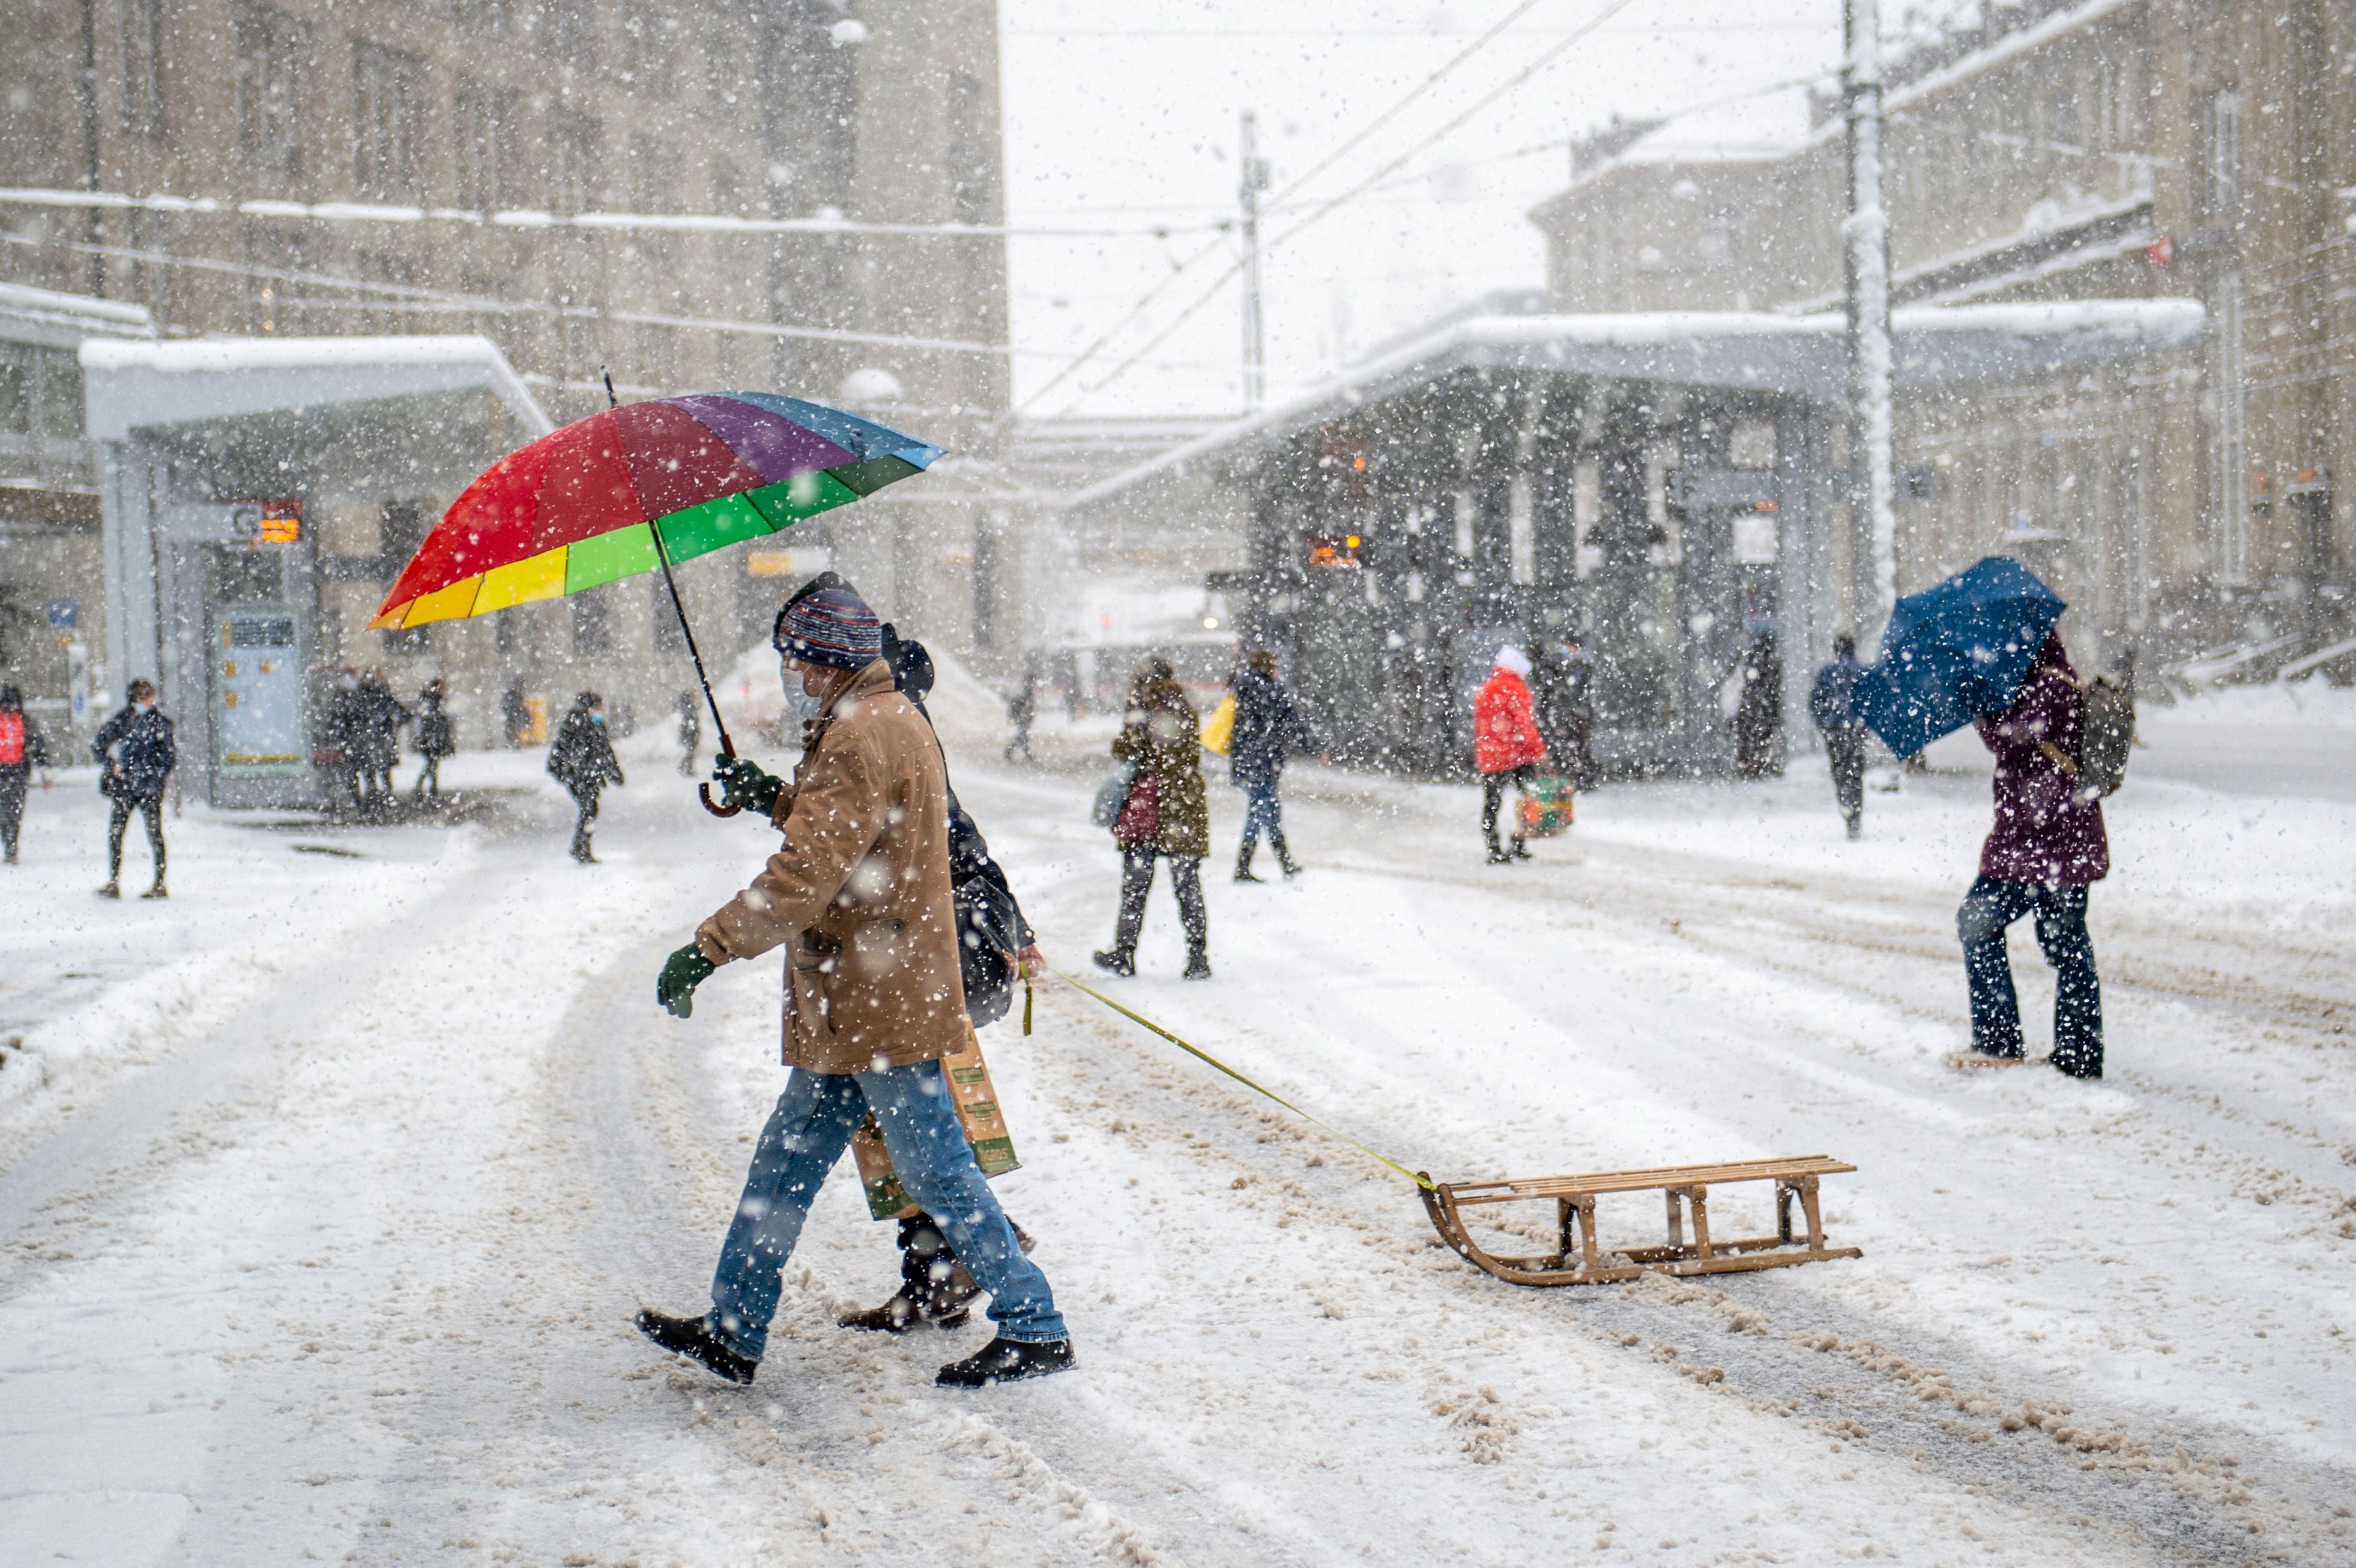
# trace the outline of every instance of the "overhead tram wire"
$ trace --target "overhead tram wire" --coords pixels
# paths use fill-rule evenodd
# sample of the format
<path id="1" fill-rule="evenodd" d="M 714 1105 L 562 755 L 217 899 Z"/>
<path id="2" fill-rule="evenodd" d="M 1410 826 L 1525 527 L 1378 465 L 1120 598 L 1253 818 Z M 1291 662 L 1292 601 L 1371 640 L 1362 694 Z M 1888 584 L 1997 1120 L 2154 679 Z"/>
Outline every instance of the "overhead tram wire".
<path id="1" fill-rule="evenodd" d="M 1268 242 L 1271 251 L 1393 174 L 1424 149 L 1451 134 L 1493 103 L 1526 82 L 1635 0 L 1609 0 L 1602 9 L 1532 61 L 1529 66 L 1478 100 L 1363 180 L 1319 206 Z M 1082 399 L 1093 395 L 1140 362 L 1223 290 L 1226 284 L 1242 272 L 1242 263 L 1235 263 L 1176 318 L 1106 376 L 1084 389 L 1056 417 L 1067 416 Z"/>
<path id="2" fill-rule="evenodd" d="M 1284 200 L 1367 139 L 1391 119 L 1440 82 L 1541 1 L 1523 0 L 1445 63 L 1371 120 L 1355 133 L 1268 198 L 1270 207 Z M 1136 302 L 1133 306 L 1046 382 L 1023 400 L 1017 412 L 1034 405 L 1097 354 L 1109 341 L 1140 315 L 1191 267 L 1220 249 L 1220 240 L 1215 239 L 1179 264 Z"/>

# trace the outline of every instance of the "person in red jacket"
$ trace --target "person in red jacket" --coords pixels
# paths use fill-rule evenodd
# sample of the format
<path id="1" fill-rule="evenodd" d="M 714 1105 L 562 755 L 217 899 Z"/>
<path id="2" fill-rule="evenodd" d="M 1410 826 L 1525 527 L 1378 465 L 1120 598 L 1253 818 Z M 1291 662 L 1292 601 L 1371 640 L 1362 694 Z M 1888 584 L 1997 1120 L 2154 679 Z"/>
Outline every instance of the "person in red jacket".
<path id="1" fill-rule="evenodd" d="M 1527 682 L 1532 662 L 1520 649 L 1509 645 L 1499 648 L 1493 672 L 1477 695 L 1474 705 L 1475 762 L 1483 779 L 1483 800 L 1482 824 L 1490 865 L 1530 859 L 1521 834 L 1518 812 L 1514 820 L 1510 851 L 1500 848 L 1497 828 L 1500 807 L 1508 784 L 1526 784 L 1547 754 L 1537 724 L 1532 694 Z"/>

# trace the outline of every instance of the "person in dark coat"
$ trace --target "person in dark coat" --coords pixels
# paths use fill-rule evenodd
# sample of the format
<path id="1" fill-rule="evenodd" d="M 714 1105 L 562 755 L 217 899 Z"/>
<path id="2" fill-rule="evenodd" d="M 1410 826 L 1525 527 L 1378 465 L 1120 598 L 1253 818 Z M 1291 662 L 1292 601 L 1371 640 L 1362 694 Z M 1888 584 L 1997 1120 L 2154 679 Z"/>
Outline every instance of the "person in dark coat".
<path id="1" fill-rule="evenodd" d="M 1269 650 L 1255 650 L 1232 677 L 1236 706 L 1229 753 L 1231 782 L 1245 793 L 1247 805 L 1235 881 L 1260 882 L 1251 869 L 1260 834 L 1264 830 L 1284 877 L 1297 876 L 1301 869 L 1290 857 L 1281 822 L 1280 777 L 1289 749 L 1310 744 L 1307 726 L 1280 681 L 1278 656 Z"/>
<path id="2" fill-rule="evenodd" d="M 1575 790 L 1591 789 L 1597 774 L 1590 752 L 1594 720 L 1593 691 L 1594 664 L 1576 637 L 1568 637 L 1541 650 L 1531 680 L 1537 723 L 1550 759 L 1569 778 Z"/>
<path id="3" fill-rule="evenodd" d="M 1015 752 L 1020 749 L 1027 763 L 1035 761 L 1031 749 L 1030 731 L 1036 716 L 1036 688 L 1038 672 L 1034 665 L 1026 662 L 1018 688 L 1006 705 L 1011 729 L 1011 735 L 1003 752 L 1003 760 L 1011 764 Z"/>
<path id="4" fill-rule="evenodd" d="M 603 699 L 594 691 L 583 691 L 562 720 L 547 758 L 546 770 L 566 788 L 576 803 L 577 816 L 571 854 L 581 864 L 596 864 L 592 847 L 591 825 L 597 816 L 600 791 L 608 783 L 619 787 L 626 783 L 606 731 Z"/>
<path id="5" fill-rule="evenodd" d="M 1982 741 L 1995 755 L 1994 824 L 1982 849 L 1978 875 L 1957 914 L 1972 1017 L 1973 1048 L 1966 1065 L 2022 1061 L 2025 1048 L 2005 933 L 2021 916 L 2034 913 L 2037 939 L 2058 976 L 2051 1064 L 2071 1076 L 2099 1079 L 2104 1072 L 2100 989 L 2086 920 L 2089 888 L 2109 871 L 2107 840 L 2099 798 L 2077 785 L 2073 769 L 2079 741 L 2082 689 L 2058 635 L 2049 635 L 2012 709 L 1976 723 Z"/>
<path id="6" fill-rule="evenodd" d="M 1854 635 L 1843 632 L 1833 639 L 1834 658 L 1818 671 L 1809 695 L 1809 713 L 1825 740 L 1838 808 L 1845 822 L 1848 839 L 1860 838 L 1864 763 L 1868 730 L 1853 705 L 1855 688 L 1866 670 L 1857 658 Z"/>
<path id="7" fill-rule="evenodd" d="M 1134 975 L 1134 959 L 1157 857 L 1167 859 L 1188 945 L 1186 979 L 1208 979 L 1207 920 L 1200 883 L 1200 863 L 1209 851 L 1207 797 L 1200 769 L 1200 721 L 1167 659 L 1155 656 L 1143 660 L 1132 679 L 1122 729 L 1111 745 L 1114 759 L 1138 764 L 1130 795 L 1111 831 L 1123 857 L 1123 872 L 1115 943 L 1092 955 L 1096 965 L 1123 976 Z"/>
<path id="8" fill-rule="evenodd" d="M 677 738 L 682 753 L 679 770 L 682 776 L 692 777 L 696 772 L 696 762 L 701 736 L 701 708 L 695 692 L 683 690 L 679 695 L 677 705 L 680 720 Z"/>
<path id="9" fill-rule="evenodd" d="M 348 667 L 342 668 L 326 705 L 319 729 L 320 750 L 316 756 L 329 778 L 331 814 L 361 814 L 368 803 L 363 783 L 362 757 L 369 718 L 358 671 Z"/>
<path id="10" fill-rule="evenodd" d="M 511 749 L 519 748 L 527 743 L 531 729 L 531 710 L 521 686 L 519 682 L 510 684 L 502 694 L 501 704 L 503 729 L 506 743 Z"/>
<path id="11" fill-rule="evenodd" d="M 92 753 L 101 769 L 100 789 L 112 801 L 109 830 L 109 881 L 97 891 L 102 897 L 119 899 L 123 837 L 130 817 L 135 810 L 144 819 L 154 867 L 153 886 L 140 896 L 149 899 L 167 898 L 166 880 L 166 851 L 160 808 L 167 782 L 177 763 L 173 722 L 156 708 L 156 687 L 144 678 L 133 680 L 128 689 L 129 703 L 99 729 L 92 741 Z"/>
<path id="12" fill-rule="evenodd" d="M 1749 779 L 1760 779 L 1782 774 L 1780 741 L 1784 675 L 1772 634 L 1762 632 L 1750 645 L 1737 669 L 1741 682 L 1733 723 L 1738 775 Z"/>
<path id="13" fill-rule="evenodd" d="M 24 711 L 21 690 L 14 684 L 0 685 L 0 850 L 5 850 L 5 864 L 17 865 L 21 821 L 33 768 L 43 769 L 43 787 L 48 788 L 48 752 L 45 737 Z"/>
<path id="14" fill-rule="evenodd" d="M 423 763 L 413 795 L 418 801 L 439 800 L 438 769 L 441 760 L 455 753 L 453 720 L 445 709 L 447 692 L 445 681 L 436 676 L 419 693 L 420 709 L 416 720 L 415 744 Z"/>
<path id="15" fill-rule="evenodd" d="M 371 669 L 360 677 L 357 688 L 359 762 L 365 812 L 380 817 L 391 814 L 397 798 L 391 776 L 400 753 L 400 729 L 414 718 L 411 710 L 399 702 L 380 671 Z"/>

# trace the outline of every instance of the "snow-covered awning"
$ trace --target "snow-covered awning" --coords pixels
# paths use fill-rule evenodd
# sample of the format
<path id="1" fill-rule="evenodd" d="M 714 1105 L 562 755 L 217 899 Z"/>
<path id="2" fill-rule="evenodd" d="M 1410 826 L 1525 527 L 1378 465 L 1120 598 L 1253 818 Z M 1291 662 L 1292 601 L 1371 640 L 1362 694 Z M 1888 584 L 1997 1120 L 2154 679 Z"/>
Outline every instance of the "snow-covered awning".
<path id="1" fill-rule="evenodd" d="M 134 428 L 298 411 L 319 407 L 482 389 L 496 398 L 535 437 L 554 427 L 495 345 L 480 335 L 421 336 L 287 337 L 148 343 L 100 339 L 85 341 L 79 351 L 86 380 L 90 436 L 96 441 L 122 440 Z"/>
<path id="2" fill-rule="evenodd" d="M 1847 395 L 1844 321 L 1837 314 L 1655 313 L 1471 318 L 1340 375 L 1308 394 L 1222 427 L 1075 495 L 1067 505 L 1087 506 L 1206 461 L 1224 461 L 1462 370 L 1533 371 L 1783 394 L 1832 404 Z M 2186 347 L 2201 338 L 2205 313 L 2197 300 L 2165 299 L 1918 307 L 1893 312 L 1894 385 L 1901 390 L 1999 378 L 2016 379 Z"/>

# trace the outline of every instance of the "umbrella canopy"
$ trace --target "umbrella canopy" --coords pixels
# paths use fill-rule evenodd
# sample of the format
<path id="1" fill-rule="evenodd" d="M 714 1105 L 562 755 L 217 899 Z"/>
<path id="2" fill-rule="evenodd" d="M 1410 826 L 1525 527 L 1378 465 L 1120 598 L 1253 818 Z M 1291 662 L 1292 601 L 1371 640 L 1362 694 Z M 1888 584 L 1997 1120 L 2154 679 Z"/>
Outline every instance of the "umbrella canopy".
<path id="1" fill-rule="evenodd" d="M 2013 706 L 2035 658 L 2066 606 L 2040 579 L 2009 557 L 1990 557 L 1931 589 L 1898 601 L 1883 636 L 1880 657 L 1857 682 L 1852 703 L 1856 714 L 1901 757 L 1912 756 L 1933 741 L 1982 717 L 2002 713 Z"/>
<path id="2" fill-rule="evenodd" d="M 943 453 L 920 440 L 833 409 L 769 393 L 734 392 L 685 395 L 616 406 L 564 427 L 501 459 L 459 496 L 409 562 L 369 625 L 391 629 L 485 614 L 511 605 L 573 593 L 661 566 L 652 530 L 673 562 L 774 532 L 924 470 Z"/>

